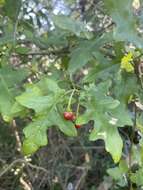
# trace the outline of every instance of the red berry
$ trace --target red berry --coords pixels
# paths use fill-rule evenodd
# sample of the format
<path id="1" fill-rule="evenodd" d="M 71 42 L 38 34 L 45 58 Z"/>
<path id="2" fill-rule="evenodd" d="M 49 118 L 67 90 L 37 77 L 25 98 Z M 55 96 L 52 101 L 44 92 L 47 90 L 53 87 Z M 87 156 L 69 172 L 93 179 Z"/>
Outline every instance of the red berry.
<path id="1" fill-rule="evenodd" d="M 77 129 L 81 128 L 81 125 L 75 125 L 75 129 L 76 127 Z"/>
<path id="2" fill-rule="evenodd" d="M 73 112 L 64 112 L 63 116 L 64 115 L 65 120 L 69 120 L 72 121 L 76 119 L 76 117 Z"/>

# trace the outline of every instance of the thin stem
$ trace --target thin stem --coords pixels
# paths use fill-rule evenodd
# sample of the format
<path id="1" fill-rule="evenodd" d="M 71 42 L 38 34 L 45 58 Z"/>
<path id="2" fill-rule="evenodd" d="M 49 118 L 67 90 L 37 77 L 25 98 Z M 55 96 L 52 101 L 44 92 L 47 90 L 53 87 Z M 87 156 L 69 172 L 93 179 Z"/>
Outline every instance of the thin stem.
<path id="1" fill-rule="evenodd" d="M 78 118 L 80 105 L 79 101 L 78 101 L 76 113 L 76 118 Z"/>
<path id="2" fill-rule="evenodd" d="M 17 150 L 21 155 L 22 145 L 21 140 L 19 134 L 16 122 L 14 119 L 12 122 L 12 126 L 14 133 L 17 145 Z M 26 181 L 23 176 L 24 175 L 21 175 L 20 182 L 22 185 L 22 186 L 26 187 L 25 186 L 29 187 L 29 190 L 33 189 L 31 188 L 31 184 L 29 180 Z M 17 164 L 17 161 L 14 161 L 9 167 L 0 174 L 0 176 L 3 175 L 11 168 L 15 165 L 16 162 Z M 25 158 L 24 157 L 25 163 L 27 162 Z M 20 160 L 21 159 L 17 160 L 20 161 Z"/>
<path id="3" fill-rule="evenodd" d="M 70 96 L 67 108 L 67 111 L 70 111 L 71 109 L 71 103 L 73 95 L 74 95 L 75 90 L 74 88 Z"/>
<path id="4" fill-rule="evenodd" d="M 71 84 L 74 90 L 76 88 L 72 78 L 72 75 L 70 73 L 69 77 Z"/>
<path id="5" fill-rule="evenodd" d="M 133 132 L 131 138 L 131 143 L 129 155 L 129 177 L 130 183 L 129 184 L 130 188 L 129 186 L 130 190 L 134 190 L 133 189 L 132 183 L 130 179 L 132 173 L 131 169 L 132 165 L 132 154 L 133 144 L 133 140 L 135 133 L 136 125 L 137 111 L 135 103 L 134 104 L 134 112 L 135 116 L 134 114 L 133 128 Z"/>
<path id="6" fill-rule="evenodd" d="M 25 159 L 16 159 L 18 160 L 14 160 L 10 165 L 5 168 L 3 169 L 5 170 L 0 171 L 0 177 L 1 177 L 7 173 L 10 169 L 14 168 L 15 165 L 20 163 L 24 163 L 26 167 L 26 165 L 27 165 L 33 169 L 40 170 L 48 174 L 49 172 L 49 171 L 42 167 L 35 165 L 32 164 L 27 162 Z"/>
<path id="7" fill-rule="evenodd" d="M 15 137 L 17 145 L 17 151 L 20 152 L 21 152 L 21 149 L 22 145 L 21 141 L 17 127 L 16 122 L 14 119 L 12 122 L 12 125 Z"/>
<path id="8" fill-rule="evenodd" d="M 139 76 L 142 89 L 143 87 L 143 79 L 142 74 L 141 76 Z"/>
<path id="9" fill-rule="evenodd" d="M 29 56 L 38 56 L 51 55 L 51 54 L 54 55 L 64 55 L 68 53 L 69 53 L 69 51 L 64 49 L 65 48 L 58 50 L 51 49 L 47 51 L 34 52 L 26 53 L 15 53 L 11 54 L 14 56 L 14 55 Z"/>

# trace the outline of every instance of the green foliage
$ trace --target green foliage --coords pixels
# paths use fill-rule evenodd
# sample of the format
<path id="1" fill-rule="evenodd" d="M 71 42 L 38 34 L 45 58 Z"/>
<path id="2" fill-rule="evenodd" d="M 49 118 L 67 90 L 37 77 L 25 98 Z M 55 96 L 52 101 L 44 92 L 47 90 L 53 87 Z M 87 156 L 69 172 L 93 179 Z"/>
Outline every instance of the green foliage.
<path id="1" fill-rule="evenodd" d="M 15 0 L 17 1 L 13 0 L 5 0 L 5 3 L 3 8 L 4 10 L 5 15 L 12 19 L 12 20 L 16 21 L 21 7 L 21 0 Z"/>
<path id="2" fill-rule="evenodd" d="M 143 172 L 142 168 L 140 169 L 134 174 L 132 174 L 131 178 L 132 182 L 138 184 L 136 185 L 142 186 L 143 184 Z"/>
<path id="3" fill-rule="evenodd" d="M 12 106 L 13 100 L 12 96 L 8 88 L 6 83 L 5 82 L 1 76 L 0 87 L 1 92 L 0 95 L 0 111 L 4 118 L 6 117 L 9 112 L 9 110 L 10 110 Z"/>
<path id="4" fill-rule="evenodd" d="M 0 69 L 0 91 L 1 89 L 0 98 L 0 112 L 5 120 L 7 121 L 11 118 L 11 114 L 10 110 L 11 110 L 15 100 L 14 99 L 17 94 L 15 90 L 17 89 L 17 85 L 18 85 L 25 79 L 28 74 L 26 70 L 23 70 L 21 69 L 17 71 L 12 69 L 11 67 L 4 67 Z"/>
<path id="5" fill-rule="evenodd" d="M 78 118 L 77 122 L 82 124 L 87 122 L 90 120 L 94 120 L 94 125 L 95 129 L 91 132 L 90 136 L 90 140 L 92 140 L 103 139 L 105 142 L 106 150 L 111 153 L 112 156 L 115 162 L 117 162 L 121 159 L 123 145 L 122 140 L 120 136 L 116 127 L 116 126 L 120 126 L 121 127 L 127 124 L 127 125 L 131 125 L 132 123 L 131 119 L 128 112 L 126 110 L 120 103 L 118 100 L 114 100 L 111 96 L 106 95 L 111 85 L 111 84 L 112 83 L 109 81 L 101 83 L 96 87 L 94 85 L 90 85 L 90 87 L 86 88 L 85 94 L 80 95 L 84 98 L 80 101 L 84 101 L 84 106 L 86 106 L 86 112 L 82 116 Z M 123 114 L 122 116 L 120 115 Z M 115 144 L 113 143 L 116 142 Z"/>
<path id="6" fill-rule="evenodd" d="M 136 30 L 136 20 L 133 14 L 132 2 L 134 1 L 130 0 L 120 1 L 108 0 L 104 0 L 105 4 L 106 7 L 108 11 L 116 25 L 115 29 L 114 30 L 114 36 L 115 40 L 119 41 L 123 41 L 130 42 L 134 43 L 137 47 L 142 48 L 142 39 L 140 38 L 139 37 Z"/>
<path id="7" fill-rule="evenodd" d="M 52 16 L 55 25 L 60 28 L 64 30 L 66 30 L 78 36 L 80 36 L 82 32 L 83 33 L 86 32 L 86 29 L 83 23 L 77 20 L 75 20 L 63 15 L 53 15 L 53 18 Z"/>
<path id="8" fill-rule="evenodd" d="M 93 45 L 92 42 L 88 41 L 84 41 L 80 43 L 78 47 L 71 52 L 71 59 L 69 65 L 69 71 L 72 72 L 73 72 L 80 68 L 84 66 L 91 60 L 92 60 L 93 56 L 92 53 L 93 49 Z"/>
<path id="9" fill-rule="evenodd" d="M 99 139 L 103 139 L 105 142 L 106 151 L 110 153 L 111 154 L 113 159 L 115 163 L 118 163 L 121 157 L 122 152 L 123 144 L 122 140 L 118 132 L 117 128 L 116 128 L 112 126 L 108 123 L 103 122 L 103 126 L 101 126 L 99 130 L 97 129 L 96 131 L 96 129 L 91 132 L 90 136 L 90 140 L 94 141 Z"/>
<path id="10" fill-rule="evenodd" d="M 51 30 L 45 33 L 39 34 L 30 21 L 26 21 L 19 17 L 23 3 L 21 0 L 16 1 L 11 0 L 0 1 L 1 18 L 0 25 L 2 31 L 0 43 L 0 113 L 4 121 L 10 123 L 12 120 L 17 119 L 25 122 L 24 130 L 23 153 L 27 155 L 33 154 L 40 148 L 48 144 L 48 140 L 47 136 L 49 130 L 56 130 L 66 136 L 76 138 L 79 134 L 76 128 L 76 124 L 82 125 L 83 131 L 87 133 L 90 141 L 95 141 L 100 139 L 105 142 L 105 149 L 112 157 L 116 167 L 108 169 L 107 172 L 112 178 L 120 184 L 124 181 L 126 186 L 128 180 L 138 184 L 139 186 L 143 185 L 142 180 L 143 170 L 142 172 L 143 149 L 142 143 L 138 143 L 138 146 L 133 145 L 134 136 L 137 129 L 143 134 L 142 124 L 143 86 L 142 55 L 143 42 L 141 38 L 142 34 L 138 34 L 139 23 L 133 12 L 132 4 L 132 0 L 119 1 L 111 0 L 103 0 L 104 5 L 103 14 L 105 10 L 111 18 L 113 23 L 110 27 L 94 30 L 94 24 L 91 19 L 92 32 L 88 31 L 87 23 L 83 22 L 79 19 L 75 19 L 76 15 L 69 16 L 61 15 L 50 15 L 50 21 L 54 26 Z M 64 120 L 63 113 L 66 111 L 72 111 L 76 116 L 75 120 L 70 121 Z M 140 169 L 134 173 L 130 170 L 135 159 L 139 162 Z M 90 130 L 84 130 L 84 126 L 88 126 L 90 122 Z M 131 134 L 126 132 L 126 128 L 131 131 Z M 20 38 L 22 33 L 24 36 L 24 40 Z M 131 163 L 123 161 L 123 157 Z M 129 148 L 125 148 L 127 143 L 129 143 Z M 37 47 L 32 49 L 31 47 Z"/>
<path id="11" fill-rule="evenodd" d="M 47 140 L 47 135 L 46 130 L 47 128 L 43 126 L 39 125 L 40 126 L 36 125 L 29 125 L 29 126 L 25 128 L 24 132 L 25 138 L 25 140 L 23 144 L 23 150 L 24 154 L 31 154 L 38 150 L 39 148 L 39 147 L 47 145 L 48 141 Z"/>
<path id="12" fill-rule="evenodd" d="M 111 176 L 112 176 L 113 179 L 119 181 L 117 180 L 122 180 L 122 179 L 124 176 L 128 171 L 128 167 L 125 161 L 123 160 L 121 160 L 119 164 L 119 167 L 111 168 L 107 169 L 107 173 Z"/>
<path id="13" fill-rule="evenodd" d="M 57 104 L 63 101 L 64 100 L 62 100 L 65 94 L 65 91 L 59 87 L 56 81 L 46 78 L 45 78 L 43 79 L 37 83 L 29 85 L 26 86 L 26 90 L 21 95 L 16 97 L 16 100 L 20 105 L 30 109 L 33 109 L 36 113 L 34 121 L 24 129 L 25 138 L 26 138 L 23 145 L 23 152 L 26 154 L 31 154 L 35 152 L 38 148 L 47 144 L 46 136 L 47 134 L 46 129 L 52 126 L 57 126 L 61 132 L 62 132 L 68 136 L 77 136 L 77 132 L 72 123 L 66 122 L 63 118 L 62 113 L 59 113 L 58 109 L 56 108 Z"/>

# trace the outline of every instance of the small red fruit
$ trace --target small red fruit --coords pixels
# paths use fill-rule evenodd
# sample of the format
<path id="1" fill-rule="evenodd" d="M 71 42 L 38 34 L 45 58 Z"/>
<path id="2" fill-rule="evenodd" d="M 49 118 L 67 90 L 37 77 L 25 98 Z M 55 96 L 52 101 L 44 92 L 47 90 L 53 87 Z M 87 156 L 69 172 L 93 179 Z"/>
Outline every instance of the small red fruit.
<path id="1" fill-rule="evenodd" d="M 73 112 L 64 112 L 63 116 L 64 114 L 64 119 L 67 120 L 68 120 L 72 121 L 76 119 L 76 117 Z"/>
<path id="2" fill-rule="evenodd" d="M 81 128 L 81 125 L 75 125 L 75 129 L 76 127 L 77 129 Z"/>

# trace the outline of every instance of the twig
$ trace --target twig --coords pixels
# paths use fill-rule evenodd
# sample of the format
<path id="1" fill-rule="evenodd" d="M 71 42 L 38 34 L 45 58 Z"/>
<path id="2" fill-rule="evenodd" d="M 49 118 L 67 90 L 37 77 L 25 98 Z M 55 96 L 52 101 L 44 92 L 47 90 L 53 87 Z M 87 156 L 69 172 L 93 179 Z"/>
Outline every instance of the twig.
<path id="1" fill-rule="evenodd" d="M 83 148 L 85 149 L 89 149 L 98 150 L 105 149 L 105 147 L 103 146 L 87 146 Z M 71 147 L 71 149 L 84 149 L 80 146 L 73 146 L 75 147 Z"/>
<path id="2" fill-rule="evenodd" d="M 49 174 L 49 171 L 42 167 L 35 165 L 34 165 L 30 163 L 26 163 L 28 166 L 34 169 L 40 170 L 48 174 Z M 25 162 L 24 161 L 24 163 L 25 163 Z"/>
<path id="3" fill-rule="evenodd" d="M 20 163 L 24 163 L 24 164 L 29 166 L 30 167 L 34 169 L 40 170 L 46 173 L 49 173 L 48 170 L 45 169 L 45 168 L 31 164 L 32 163 L 29 163 L 23 159 L 18 159 L 14 161 L 8 166 L 7 165 L 7 169 L 6 167 L 0 174 L 0 178 L 1 177 L 5 174 L 17 164 Z"/>
<path id="4" fill-rule="evenodd" d="M 141 62 L 138 66 L 139 79 L 140 79 L 141 86 L 143 89 L 143 62 Z"/>
<path id="5" fill-rule="evenodd" d="M 31 190 L 31 187 L 26 183 L 22 177 L 20 177 L 20 183 L 23 185 L 24 189 L 25 190 Z"/>
<path id="6" fill-rule="evenodd" d="M 74 169 L 83 170 L 89 170 L 91 168 L 88 166 L 78 166 L 70 164 L 63 164 L 63 167 L 76 168 Z"/>
<path id="7" fill-rule="evenodd" d="M 25 160 L 19 159 L 18 159 L 14 161 L 6 168 L 0 173 L 0 177 L 1 177 L 11 169 L 18 163 L 20 163 L 24 161 Z"/>
<path id="8" fill-rule="evenodd" d="M 80 177 L 75 186 L 74 190 L 78 190 L 82 182 L 87 174 L 87 173 L 90 168 L 90 166 L 86 164 L 84 167 L 84 165 L 82 166 L 78 166 L 70 164 L 63 164 L 63 167 L 74 168 L 78 170 L 81 170 L 82 173 Z"/>
<path id="9" fill-rule="evenodd" d="M 60 50 L 47 50 L 45 53 L 44 51 L 38 52 L 22 53 L 18 53 L 16 52 L 17 53 L 12 53 L 12 56 L 20 55 L 23 56 L 37 56 L 52 55 L 64 55 L 69 53 L 69 50 L 65 48 L 64 48 Z"/>
<path id="10" fill-rule="evenodd" d="M 1 160 L 0 158 L 0 161 L 3 165 L 6 161 L 2 159 Z"/>
<path id="11" fill-rule="evenodd" d="M 64 145 L 64 146 L 67 150 L 71 158 L 73 159 L 74 157 L 72 152 L 68 145 L 66 144 L 65 140 L 61 138 L 62 142 Z"/>
<path id="12" fill-rule="evenodd" d="M 20 152 L 21 152 L 21 148 L 22 146 L 19 134 L 17 128 L 16 122 L 14 119 L 12 122 L 12 127 L 14 131 L 15 136 L 17 145 L 17 151 Z"/>
<path id="13" fill-rule="evenodd" d="M 15 136 L 17 145 L 17 151 L 21 153 L 22 144 L 21 141 L 17 127 L 16 122 L 14 119 L 12 122 L 12 127 L 14 131 Z M 24 180 L 24 179 L 22 175 L 20 179 L 22 180 L 19 182 L 22 182 L 22 187 L 24 185 L 25 190 L 32 190 L 32 186 L 30 184 L 29 186 L 30 182 L 28 179 L 28 183 Z M 24 157 L 25 163 L 27 162 L 25 158 Z"/>
<path id="14" fill-rule="evenodd" d="M 75 190 L 78 190 L 82 182 L 86 176 L 88 171 L 89 170 L 83 170 L 83 174 L 82 172 L 81 176 L 77 182 L 75 186 Z"/>

